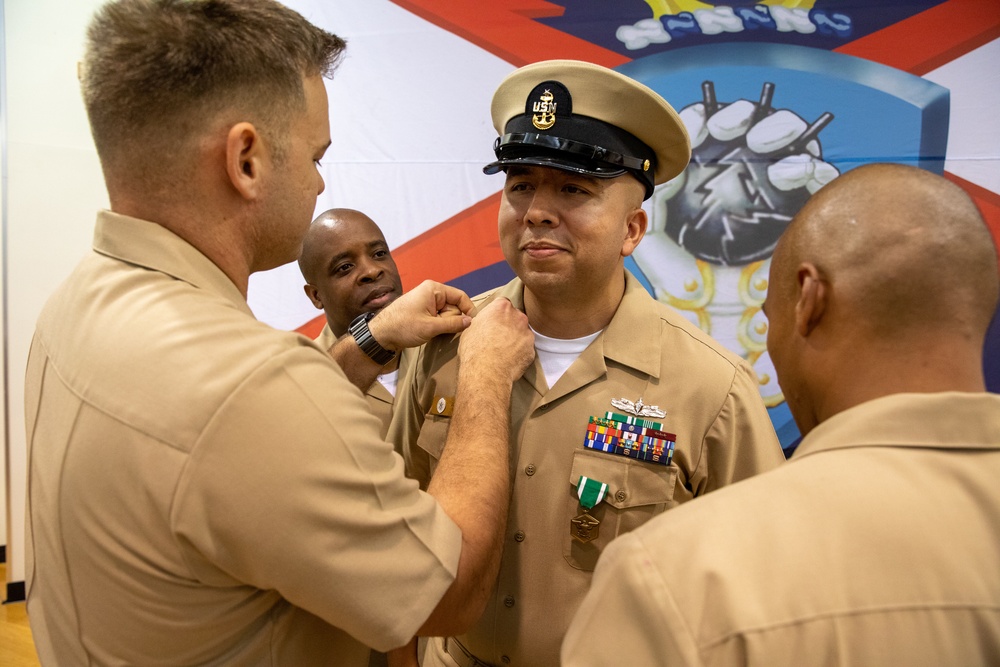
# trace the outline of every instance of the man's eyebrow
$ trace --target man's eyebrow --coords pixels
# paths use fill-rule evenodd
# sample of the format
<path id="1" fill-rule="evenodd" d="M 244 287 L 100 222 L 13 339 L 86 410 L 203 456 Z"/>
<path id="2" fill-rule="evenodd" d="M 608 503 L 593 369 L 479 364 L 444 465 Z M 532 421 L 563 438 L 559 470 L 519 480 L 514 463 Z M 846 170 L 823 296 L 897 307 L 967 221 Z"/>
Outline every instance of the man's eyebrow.
<path id="1" fill-rule="evenodd" d="M 571 175 L 571 179 L 579 179 L 584 181 L 592 185 L 597 185 L 600 183 L 606 182 L 610 179 L 604 179 L 589 175 L 572 172 L 566 172 Z"/>
<path id="2" fill-rule="evenodd" d="M 345 251 L 340 253 L 339 253 L 332 256 L 327 263 L 327 269 L 328 271 L 332 269 L 340 262 L 345 259 L 347 259 L 351 256 L 351 252 Z"/>

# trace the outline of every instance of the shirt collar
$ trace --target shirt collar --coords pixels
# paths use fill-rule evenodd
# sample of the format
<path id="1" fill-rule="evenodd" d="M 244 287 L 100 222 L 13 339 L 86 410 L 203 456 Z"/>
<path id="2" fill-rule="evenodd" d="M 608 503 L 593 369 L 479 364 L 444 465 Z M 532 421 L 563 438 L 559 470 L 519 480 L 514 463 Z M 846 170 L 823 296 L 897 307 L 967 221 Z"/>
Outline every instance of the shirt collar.
<path id="1" fill-rule="evenodd" d="M 654 302 L 646 289 L 629 271 L 625 270 L 625 291 L 619 307 L 604 333 L 603 342 L 605 357 L 614 361 L 642 372 L 654 378 L 658 378 L 661 367 L 661 357 L 668 352 L 660 343 L 662 326 L 660 315 L 653 306 Z"/>
<path id="2" fill-rule="evenodd" d="M 661 366 L 661 355 L 666 352 L 660 344 L 661 324 L 659 315 L 652 306 L 651 298 L 643 285 L 626 269 L 624 294 L 616 312 L 599 342 L 603 347 L 603 353 L 606 358 L 639 371 L 651 377 L 658 378 Z M 524 311 L 523 282 L 516 278 L 492 294 L 489 300 L 499 297 L 508 298 L 516 309 Z M 645 340 L 645 345 L 636 343 Z"/>
<path id="3" fill-rule="evenodd" d="M 945 449 L 1000 449 L 1000 395 L 985 393 L 942 392 L 938 393 L 902 393 L 878 398 L 840 412 L 815 427 L 802 441 L 792 458 L 795 460 L 820 451 L 868 446 L 888 446 Z"/>
<path id="4" fill-rule="evenodd" d="M 161 225 L 151 222 L 104 210 L 98 213 L 94 234 L 93 247 L 96 252 L 122 261 L 166 274 L 226 299 L 248 314 L 253 315 L 242 293 L 221 269 L 192 245 Z"/>

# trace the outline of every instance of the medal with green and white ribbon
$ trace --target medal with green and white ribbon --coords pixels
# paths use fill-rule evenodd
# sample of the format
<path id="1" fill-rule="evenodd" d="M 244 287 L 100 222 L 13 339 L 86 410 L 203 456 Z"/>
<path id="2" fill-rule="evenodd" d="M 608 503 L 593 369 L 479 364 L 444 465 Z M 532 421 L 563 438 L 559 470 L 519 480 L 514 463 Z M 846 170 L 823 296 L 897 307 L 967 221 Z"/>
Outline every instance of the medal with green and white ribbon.
<path id="1" fill-rule="evenodd" d="M 607 493 L 608 485 L 582 475 L 577 483 L 577 493 L 583 512 L 571 520 L 570 530 L 572 538 L 582 543 L 587 543 L 599 537 L 599 529 L 600 521 L 588 512 L 602 501 Z"/>

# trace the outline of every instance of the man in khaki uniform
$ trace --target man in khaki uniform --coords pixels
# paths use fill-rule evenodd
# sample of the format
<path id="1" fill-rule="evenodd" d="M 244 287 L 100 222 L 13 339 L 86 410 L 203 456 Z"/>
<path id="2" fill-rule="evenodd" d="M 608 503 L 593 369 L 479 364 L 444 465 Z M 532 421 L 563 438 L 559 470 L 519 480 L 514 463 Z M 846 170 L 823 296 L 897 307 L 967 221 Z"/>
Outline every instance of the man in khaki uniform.
<path id="1" fill-rule="evenodd" d="M 424 665 L 477 665 L 556 666 L 562 637 L 589 584 L 598 555 L 615 536 L 632 530 L 659 513 L 725 485 L 779 465 L 784 460 L 750 368 L 671 309 L 653 300 L 623 265 L 646 231 L 646 215 L 640 205 L 654 187 L 683 171 L 690 157 L 688 137 L 676 113 L 657 93 L 604 67 L 574 61 L 547 61 L 519 69 L 502 82 L 493 99 L 497 161 L 486 167 L 487 173 L 507 172 L 499 216 L 500 243 L 518 278 L 476 301 L 480 308 L 505 297 L 526 314 L 534 333 L 538 360 L 514 385 L 511 420 L 513 493 L 498 587 L 481 619 L 468 634 L 427 642 Z M 410 472 L 425 484 L 440 459 L 447 436 L 454 427 L 458 337 L 433 340 L 417 355 L 410 391 L 401 395 L 392 437 L 407 443 Z"/>
<path id="2" fill-rule="evenodd" d="M 298 263 L 305 280 L 304 291 L 315 307 L 324 311 L 327 323 L 315 342 L 325 349 L 331 347 L 337 339 L 346 334 L 352 321 L 367 313 L 376 313 L 397 299 L 403 292 L 399 274 L 381 229 L 370 217 L 357 210 L 337 208 L 324 212 L 313 221 L 305 237 Z M 403 350 L 383 367 L 377 378 L 366 391 L 365 396 L 371 410 L 382 422 L 382 436 L 386 434 L 393 412 L 394 397 L 400 378 L 405 376 L 410 356 L 410 350 Z"/>
<path id="3" fill-rule="evenodd" d="M 27 607 L 39 656 L 45 665 L 366 665 L 370 646 L 385 650 L 404 643 L 416 632 L 461 631 L 479 616 L 496 575 L 510 483 L 506 467 L 510 385 L 535 355 L 525 317 L 505 302 L 480 312 L 470 326 L 471 301 L 457 290 L 426 282 L 338 341 L 329 354 L 300 335 L 275 330 L 255 320 L 245 301 L 249 275 L 296 259 L 323 181 L 316 166 L 330 142 L 324 75 L 328 77 L 345 44 L 272 0 L 119 0 L 100 9 L 90 27 L 82 75 L 83 94 L 112 207 L 98 214 L 93 249 L 43 308 L 29 355 L 25 392 L 29 468 L 27 492 Z M 403 461 L 385 444 L 358 388 L 369 386 L 392 351 L 466 328 L 455 428 L 445 457 L 425 494 L 403 476 Z"/>
<path id="4" fill-rule="evenodd" d="M 787 466 L 736 485 L 658 518 L 612 544 L 599 561 L 592 588 L 568 632 L 562 652 L 563 666 L 752 665 L 772 667 L 810 665 L 960 665 L 968 667 L 1000 665 L 1000 396 L 985 392 L 981 353 L 987 328 L 997 304 L 997 258 L 990 235 L 973 203 L 960 188 L 931 173 L 900 165 L 869 165 L 847 172 L 815 195 L 794 219 L 774 253 L 765 310 L 770 322 L 768 343 L 783 392 L 804 438 Z"/>

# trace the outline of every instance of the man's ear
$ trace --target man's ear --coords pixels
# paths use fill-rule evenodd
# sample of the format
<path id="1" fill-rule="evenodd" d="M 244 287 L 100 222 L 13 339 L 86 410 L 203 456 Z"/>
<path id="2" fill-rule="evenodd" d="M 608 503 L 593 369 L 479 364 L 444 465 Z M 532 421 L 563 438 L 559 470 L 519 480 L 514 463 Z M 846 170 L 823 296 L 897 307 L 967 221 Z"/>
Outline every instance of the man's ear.
<path id="1" fill-rule="evenodd" d="M 232 126 L 227 134 L 226 145 L 226 170 L 232 184 L 238 193 L 247 200 L 255 200 L 261 193 L 261 179 L 263 163 L 263 147 L 260 134 L 253 124 L 246 122 L 241 122 Z"/>
<path id="2" fill-rule="evenodd" d="M 823 318 L 827 304 L 829 287 L 822 277 L 816 266 L 811 263 L 802 263 L 797 270 L 797 279 L 799 290 L 799 295 L 795 308 L 795 324 L 797 333 L 803 337 L 808 337 Z"/>
<path id="3" fill-rule="evenodd" d="M 322 310 L 324 308 L 317 289 L 314 285 L 306 283 L 303 287 L 306 295 L 316 308 Z"/>
<path id="4" fill-rule="evenodd" d="M 622 257 L 627 257 L 631 255 L 646 233 L 648 222 L 648 218 L 645 210 L 640 207 L 631 211 L 626 221 L 626 236 L 623 243 L 622 252 Z"/>

